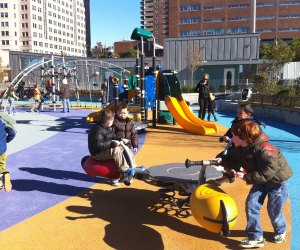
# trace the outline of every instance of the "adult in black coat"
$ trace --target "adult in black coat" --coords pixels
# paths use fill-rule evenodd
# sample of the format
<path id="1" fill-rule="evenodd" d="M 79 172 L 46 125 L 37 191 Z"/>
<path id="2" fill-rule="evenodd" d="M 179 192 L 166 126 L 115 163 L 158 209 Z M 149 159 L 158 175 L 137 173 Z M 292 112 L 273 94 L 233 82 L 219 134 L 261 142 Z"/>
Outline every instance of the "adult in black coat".
<path id="1" fill-rule="evenodd" d="M 203 79 L 198 83 L 195 89 L 195 91 L 199 93 L 198 99 L 199 107 L 200 107 L 198 117 L 203 120 L 205 119 L 206 111 L 208 107 L 209 95 L 210 92 L 208 78 L 209 80 L 209 75 L 206 73 L 203 74 Z"/>

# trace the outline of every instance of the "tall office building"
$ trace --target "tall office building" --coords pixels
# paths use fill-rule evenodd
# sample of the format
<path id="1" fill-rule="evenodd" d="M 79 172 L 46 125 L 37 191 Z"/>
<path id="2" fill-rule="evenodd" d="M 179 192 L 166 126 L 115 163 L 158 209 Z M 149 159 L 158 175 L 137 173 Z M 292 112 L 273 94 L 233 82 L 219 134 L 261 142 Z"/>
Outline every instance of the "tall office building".
<path id="1" fill-rule="evenodd" d="M 61 52 L 74 56 L 86 56 L 87 52 L 90 48 L 89 0 L 0 0 L 0 56 L 1 66 L 6 66 L 9 64 L 8 57 L 10 50 L 50 54 L 61 54 Z"/>
<path id="2" fill-rule="evenodd" d="M 272 41 L 276 39 L 290 40 L 296 37 L 300 37 L 300 0 L 198 0 L 141 0 L 141 27 L 153 31 L 157 41 L 161 44 L 163 43 L 163 38 L 197 36 L 223 35 L 228 34 L 251 33 L 254 31 L 261 34 L 261 39 L 265 41 Z M 254 10 L 256 10 L 256 22 L 254 22 Z M 254 8 L 254 2 L 256 2 L 256 8 Z"/>

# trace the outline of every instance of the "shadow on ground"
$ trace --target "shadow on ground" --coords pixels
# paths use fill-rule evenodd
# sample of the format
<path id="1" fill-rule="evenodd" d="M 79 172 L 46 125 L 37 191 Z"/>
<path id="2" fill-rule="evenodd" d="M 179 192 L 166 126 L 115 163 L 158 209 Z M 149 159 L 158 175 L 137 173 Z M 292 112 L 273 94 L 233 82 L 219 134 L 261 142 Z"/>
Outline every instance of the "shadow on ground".
<path id="1" fill-rule="evenodd" d="M 110 223 L 105 228 L 105 235 L 104 240 L 108 245 L 114 249 L 150 249 L 160 250 L 165 248 L 162 238 L 159 232 L 147 225 L 160 226 L 164 230 L 172 230 L 179 233 L 207 240 L 221 242 L 226 248 L 233 249 L 237 249 L 239 242 L 233 239 L 222 237 L 216 234 L 210 232 L 198 226 L 187 223 L 172 215 L 164 212 L 158 211 L 155 207 L 159 199 L 159 192 L 129 188 L 120 188 L 109 191 L 99 190 L 90 190 L 82 194 L 81 197 L 90 200 L 92 206 L 70 206 L 66 208 L 71 212 L 79 215 L 66 218 L 72 220 L 92 218 L 99 218 Z M 245 233 L 239 229 L 233 232 L 234 237 L 242 237 Z M 145 244 L 146 241 L 150 244 Z"/>

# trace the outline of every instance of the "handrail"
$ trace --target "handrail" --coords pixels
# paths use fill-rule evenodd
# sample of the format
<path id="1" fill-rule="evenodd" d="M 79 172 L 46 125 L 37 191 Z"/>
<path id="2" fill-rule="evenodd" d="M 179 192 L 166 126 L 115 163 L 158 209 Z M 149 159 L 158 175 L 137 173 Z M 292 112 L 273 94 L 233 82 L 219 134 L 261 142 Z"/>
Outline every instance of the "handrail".
<path id="1" fill-rule="evenodd" d="M 252 104 L 257 105 L 270 106 L 283 108 L 288 109 L 296 110 L 300 110 L 300 96 L 288 96 L 278 95 L 258 94 L 252 94 L 250 101 Z"/>

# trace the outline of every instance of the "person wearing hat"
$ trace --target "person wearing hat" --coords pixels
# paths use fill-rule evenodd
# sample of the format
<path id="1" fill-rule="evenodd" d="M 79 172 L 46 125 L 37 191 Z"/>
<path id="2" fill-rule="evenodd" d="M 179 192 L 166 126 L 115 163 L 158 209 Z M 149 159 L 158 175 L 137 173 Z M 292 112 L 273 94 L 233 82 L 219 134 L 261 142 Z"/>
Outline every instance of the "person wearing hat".
<path id="1" fill-rule="evenodd" d="M 203 120 L 205 119 L 206 111 L 208 107 L 209 93 L 210 93 L 208 80 L 209 78 L 209 74 L 205 73 L 203 75 L 203 79 L 198 83 L 195 89 L 195 91 L 199 93 L 198 99 L 199 107 L 200 107 L 198 117 Z"/>
<path id="2" fill-rule="evenodd" d="M 65 77 L 62 81 L 61 92 L 61 96 L 63 104 L 63 111 L 61 112 L 70 112 L 70 89 L 66 78 Z"/>
<path id="3" fill-rule="evenodd" d="M 213 116 L 215 121 L 219 121 L 218 120 L 215 113 L 216 106 L 215 99 L 215 95 L 211 93 L 209 94 L 208 107 L 208 116 L 207 120 L 210 121 L 210 119 L 211 113 Z"/>

